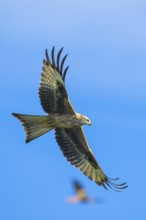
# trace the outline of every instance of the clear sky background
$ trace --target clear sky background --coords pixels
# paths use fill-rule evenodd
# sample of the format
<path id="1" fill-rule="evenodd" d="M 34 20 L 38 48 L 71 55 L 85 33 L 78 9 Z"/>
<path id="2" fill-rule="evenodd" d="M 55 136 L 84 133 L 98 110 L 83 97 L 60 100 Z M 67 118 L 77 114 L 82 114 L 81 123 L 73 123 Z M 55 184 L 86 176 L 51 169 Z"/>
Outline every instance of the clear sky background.
<path id="1" fill-rule="evenodd" d="M 146 1 L 142 0 L 135 1 L 129 0 L 118 1 L 114 0 L 94 0 L 86 1 L 48 0 L 35 1 L 1 0 L 0 5 L 0 95 L 1 102 L 0 113 L 0 190 L 0 220 L 26 220 L 91 219 L 110 219 L 114 220 L 133 219 L 146 219 L 146 192 L 145 188 L 146 178 Z M 89 144 L 98 162 L 108 176 L 113 177 L 120 177 L 121 182 L 127 181 L 129 188 L 120 193 L 108 191 L 92 182 L 80 172 L 69 164 L 63 157 L 55 141 L 53 131 L 26 145 L 23 129 L 18 121 L 11 116 L 11 112 L 34 114 L 43 114 L 38 97 L 38 89 L 45 48 L 50 52 L 54 44 L 57 52 L 64 45 L 64 54 L 69 53 L 66 64 L 70 66 L 66 80 L 66 86 L 72 104 L 76 111 L 88 116 L 92 122 L 92 127 L 85 126 L 84 130 Z M 65 203 L 65 198 L 73 194 L 72 183 L 73 178 L 81 181 L 90 196 L 102 198 L 103 203 L 86 205 L 80 204 L 70 205 Z"/>

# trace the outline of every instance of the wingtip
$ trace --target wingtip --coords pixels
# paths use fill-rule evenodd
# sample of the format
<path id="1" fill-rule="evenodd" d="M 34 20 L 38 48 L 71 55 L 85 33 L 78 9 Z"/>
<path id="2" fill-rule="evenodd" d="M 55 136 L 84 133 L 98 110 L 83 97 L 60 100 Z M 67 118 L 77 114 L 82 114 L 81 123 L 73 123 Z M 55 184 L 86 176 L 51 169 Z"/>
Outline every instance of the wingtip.
<path id="1" fill-rule="evenodd" d="M 55 57 L 55 46 L 53 46 L 51 53 L 52 60 L 52 64 L 53 68 L 56 68 Z"/>
<path id="2" fill-rule="evenodd" d="M 43 64 L 45 65 L 47 65 L 45 64 L 50 65 L 58 71 L 61 76 L 64 82 L 65 80 L 65 76 L 67 71 L 69 67 L 69 66 L 66 67 L 64 71 L 63 70 L 64 63 L 68 55 L 68 54 L 65 55 L 62 60 L 60 64 L 60 57 L 62 52 L 64 48 L 65 47 L 61 47 L 61 48 L 58 53 L 57 56 L 56 61 L 55 58 L 55 46 L 53 46 L 51 51 L 51 55 L 49 58 L 47 47 L 45 51 L 46 60 L 46 64 L 43 60 Z"/>
<path id="3" fill-rule="evenodd" d="M 17 118 L 18 114 L 16 113 L 11 113 L 13 116 Z"/>
<path id="4" fill-rule="evenodd" d="M 57 69 L 59 72 L 60 66 L 60 57 L 62 52 L 64 48 L 63 46 L 59 51 L 57 55 L 57 61 L 56 59 L 57 65 Z"/>
<path id="5" fill-rule="evenodd" d="M 65 69 L 63 75 L 63 80 L 65 83 L 65 80 L 66 74 L 70 66 L 68 65 Z"/>
<path id="6" fill-rule="evenodd" d="M 47 65 L 51 65 L 50 58 L 49 57 L 47 48 L 46 47 L 45 53 Z"/>
<path id="7" fill-rule="evenodd" d="M 63 51 L 64 47 L 60 47 L 62 48 L 58 51 Z"/>
<path id="8" fill-rule="evenodd" d="M 46 57 L 48 57 L 48 51 L 46 47 L 45 52 Z"/>
<path id="9" fill-rule="evenodd" d="M 117 192 L 122 192 L 122 190 L 127 188 L 128 187 L 127 182 L 121 183 L 120 184 L 118 183 L 113 182 L 119 180 L 119 178 L 109 178 L 109 176 L 105 182 L 106 185 L 113 190 Z"/>
<path id="10" fill-rule="evenodd" d="M 52 48 L 52 53 L 54 53 L 55 49 L 55 44 Z"/>
<path id="11" fill-rule="evenodd" d="M 62 60 L 60 67 L 60 70 L 59 70 L 61 73 L 62 75 L 63 71 L 63 66 L 66 59 L 68 55 L 67 53 Z"/>
<path id="12" fill-rule="evenodd" d="M 25 138 L 25 142 L 26 144 L 30 142 L 30 140 L 26 139 Z"/>

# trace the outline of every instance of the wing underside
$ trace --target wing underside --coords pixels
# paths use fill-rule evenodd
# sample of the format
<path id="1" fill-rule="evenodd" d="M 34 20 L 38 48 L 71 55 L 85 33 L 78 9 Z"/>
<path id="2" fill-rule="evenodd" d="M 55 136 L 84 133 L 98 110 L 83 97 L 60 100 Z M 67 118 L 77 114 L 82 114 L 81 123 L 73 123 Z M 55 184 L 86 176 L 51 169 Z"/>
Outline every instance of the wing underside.
<path id="1" fill-rule="evenodd" d="M 67 55 L 63 58 L 61 62 L 60 63 L 60 58 L 63 48 L 59 51 L 56 59 L 55 61 L 54 48 L 53 46 L 51 57 L 52 58 L 51 62 L 47 51 L 46 49 L 46 58 L 47 59 L 43 60 L 43 64 L 41 76 L 41 80 L 39 90 L 39 96 L 41 104 L 45 112 L 48 113 L 74 113 L 74 112 L 68 100 L 68 97 L 64 82 L 65 81 L 65 77 L 69 66 L 66 67 L 64 71 L 63 70 L 63 66 Z"/>
<path id="2" fill-rule="evenodd" d="M 125 188 L 127 187 L 126 183 L 118 184 L 114 183 L 114 180 L 116 180 L 119 178 L 113 179 L 112 179 L 106 176 L 99 166 L 90 150 L 84 147 L 83 143 L 80 138 L 80 134 L 78 137 L 78 132 L 80 133 L 79 129 L 63 129 L 57 128 L 56 127 L 55 132 L 56 139 L 61 150 L 63 154 L 70 163 L 77 168 L 85 175 L 90 179 L 97 183 L 98 185 L 102 185 L 106 190 L 109 187 L 115 190 L 116 191 L 120 191 Z"/>

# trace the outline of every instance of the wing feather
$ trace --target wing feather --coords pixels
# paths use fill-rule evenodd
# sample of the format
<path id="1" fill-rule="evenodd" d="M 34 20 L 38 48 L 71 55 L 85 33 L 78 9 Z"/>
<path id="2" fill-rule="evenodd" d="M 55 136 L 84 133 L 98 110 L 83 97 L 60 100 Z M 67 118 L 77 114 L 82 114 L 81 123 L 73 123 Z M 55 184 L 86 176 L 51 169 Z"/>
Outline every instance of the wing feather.
<path id="1" fill-rule="evenodd" d="M 83 134 L 82 130 L 81 128 L 77 129 L 72 129 L 64 128 L 66 129 L 56 128 L 55 130 L 55 134 L 56 140 L 63 154 L 70 163 L 77 168 L 85 175 L 90 179 L 97 183 L 98 185 L 102 185 L 103 187 L 107 189 L 106 185 L 107 186 L 108 186 L 116 191 L 120 191 L 125 188 L 127 187 L 126 183 L 118 184 L 112 182 L 111 179 L 106 176 L 98 164 L 92 153 L 89 148 L 87 143 L 85 140 L 85 136 L 82 140 L 81 138 Z"/>
<path id="2" fill-rule="evenodd" d="M 78 181 L 74 180 L 73 183 L 74 188 L 76 191 L 77 192 L 84 189 L 83 188 L 83 187 Z"/>
<path id="3" fill-rule="evenodd" d="M 51 57 L 52 63 L 50 60 L 47 49 L 46 52 L 46 60 L 43 60 L 43 64 L 41 76 L 41 80 L 39 90 L 39 96 L 41 104 L 43 108 L 46 113 L 67 113 L 74 114 L 74 111 L 68 99 L 68 95 L 64 83 L 66 74 L 69 66 L 65 68 L 64 73 L 63 71 L 63 67 L 67 54 L 62 60 L 60 65 L 60 58 L 63 48 L 60 49 L 55 62 L 55 54 L 54 56 L 55 51 L 55 47 L 54 46 L 51 53 Z"/>

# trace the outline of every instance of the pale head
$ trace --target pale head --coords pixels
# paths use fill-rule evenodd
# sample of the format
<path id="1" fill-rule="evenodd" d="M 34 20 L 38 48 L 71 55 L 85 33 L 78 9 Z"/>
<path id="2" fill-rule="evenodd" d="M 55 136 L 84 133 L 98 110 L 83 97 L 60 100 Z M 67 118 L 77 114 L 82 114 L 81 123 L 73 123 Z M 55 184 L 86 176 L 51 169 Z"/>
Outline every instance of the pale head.
<path id="1" fill-rule="evenodd" d="M 77 118 L 83 123 L 81 124 L 91 125 L 91 122 L 88 117 L 80 114 L 76 113 Z"/>

